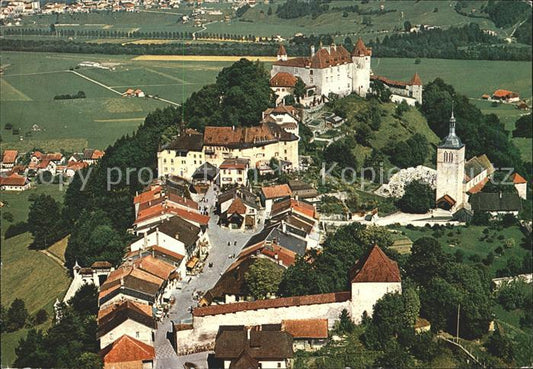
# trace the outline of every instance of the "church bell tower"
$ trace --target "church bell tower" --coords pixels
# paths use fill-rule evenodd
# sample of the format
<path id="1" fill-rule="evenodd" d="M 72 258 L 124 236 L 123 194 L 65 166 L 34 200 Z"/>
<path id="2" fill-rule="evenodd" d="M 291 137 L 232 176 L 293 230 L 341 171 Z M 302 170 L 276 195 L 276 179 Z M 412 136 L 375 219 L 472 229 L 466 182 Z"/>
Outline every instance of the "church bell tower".
<path id="1" fill-rule="evenodd" d="M 449 123 L 449 133 L 441 144 L 437 147 L 437 167 L 436 200 L 437 206 L 455 211 L 463 207 L 465 195 L 464 193 L 465 159 L 465 147 L 455 132 L 456 124 L 456 120 L 452 109 L 452 114 Z"/>

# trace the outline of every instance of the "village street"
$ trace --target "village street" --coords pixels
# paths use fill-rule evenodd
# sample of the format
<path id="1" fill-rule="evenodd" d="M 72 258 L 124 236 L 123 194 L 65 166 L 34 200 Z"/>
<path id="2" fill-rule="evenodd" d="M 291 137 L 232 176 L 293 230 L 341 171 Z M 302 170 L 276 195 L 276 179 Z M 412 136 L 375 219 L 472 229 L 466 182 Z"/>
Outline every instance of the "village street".
<path id="1" fill-rule="evenodd" d="M 181 284 L 181 289 L 174 290 L 172 296 L 176 299 L 169 312 L 169 316 L 161 320 L 158 324 L 154 346 L 156 350 L 156 369 L 182 368 L 184 363 L 188 361 L 193 362 L 201 367 L 207 367 L 206 359 L 208 353 L 202 353 L 178 357 L 167 338 L 167 334 L 170 330 L 173 323 L 188 323 L 193 319 L 189 308 L 196 306 L 197 302 L 192 298 L 196 291 L 204 292 L 212 288 L 224 272 L 235 259 L 233 255 L 237 256 L 250 237 L 255 233 L 251 231 L 239 231 L 223 229 L 217 225 L 218 216 L 214 214 L 216 195 L 212 185 L 206 194 L 207 202 L 199 201 L 202 198 L 196 198 L 200 206 L 209 208 L 210 221 L 207 230 L 210 242 L 210 248 L 203 272 L 196 276 L 186 277 Z M 213 267 L 208 267 L 209 263 L 213 263 Z"/>

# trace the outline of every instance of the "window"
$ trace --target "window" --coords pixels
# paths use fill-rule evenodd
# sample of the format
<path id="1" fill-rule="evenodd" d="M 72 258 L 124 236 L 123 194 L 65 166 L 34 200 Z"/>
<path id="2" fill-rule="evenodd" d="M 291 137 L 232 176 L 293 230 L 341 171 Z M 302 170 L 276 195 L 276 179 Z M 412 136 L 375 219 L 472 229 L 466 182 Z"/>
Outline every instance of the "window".
<path id="1" fill-rule="evenodd" d="M 313 75 L 313 70 L 311 68 L 310 72 L 310 75 Z"/>
<path id="2" fill-rule="evenodd" d="M 140 334 L 138 330 L 136 333 L 136 338 L 140 338 Z"/>
<path id="3" fill-rule="evenodd" d="M 174 159 L 171 159 L 171 164 L 174 164 Z"/>
<path id="4" fill-rule="evenodd" d="M 167 161 L 166 157 L 164 160 L 163 158 L 163 163 L 165 163 L 165 165 Z"/>

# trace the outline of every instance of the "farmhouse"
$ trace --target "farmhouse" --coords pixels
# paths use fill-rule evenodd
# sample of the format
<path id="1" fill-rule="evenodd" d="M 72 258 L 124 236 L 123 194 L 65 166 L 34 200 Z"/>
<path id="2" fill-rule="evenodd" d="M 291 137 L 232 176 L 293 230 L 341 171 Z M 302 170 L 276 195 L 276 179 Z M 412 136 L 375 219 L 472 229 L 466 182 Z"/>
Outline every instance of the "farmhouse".
<path id="1" fill-rule="evenodd" d="M 254 326 L 260 324 L 281 324 L 284 320 L 307 319 L 327 319 L 329 329 L 333 326 L 343 309 L 347 309 L 354 323 L 360 323 L 363 312 L 371 316 L 375 302 L 387 293 L 401 292 L 401 279 L 398 265 L 387 257 L 376 244 L 366 256 L 358 261 L 350 272 L 351 291 L 314 295 L 301 296 L 242 302 L 200 307 L 193 310 L 193 326 L 175 332 L 177 353 L 181 354 L 197 347 L 207 347 L 215 341 L 220 326 L 235 325 Z"/>
<path id="2" fill-rule="evenodd" d="M 518 93 L 511 91 L 503 89 L 499 89 L 493 92 L 492 99 L 498 101 L 509 103 L 519 102 L 520 101 L 520 97 Z"/>
<path id="3" fill-rule="evenodd" d="M 0 189 L 6 191 L 22 191 L 26 190 L 30 188 L 31 184 L 27 178 L 15 173 L 13 173 L 5 177 L 0 176 Z"/>
<path id="4" fill-rule="evenodd" d="M 16 150 L 4 150 L 2 157 L 1 169 L 6 170 L 12 169 L 15 164 L 18 156 L 18 151 Z"/>

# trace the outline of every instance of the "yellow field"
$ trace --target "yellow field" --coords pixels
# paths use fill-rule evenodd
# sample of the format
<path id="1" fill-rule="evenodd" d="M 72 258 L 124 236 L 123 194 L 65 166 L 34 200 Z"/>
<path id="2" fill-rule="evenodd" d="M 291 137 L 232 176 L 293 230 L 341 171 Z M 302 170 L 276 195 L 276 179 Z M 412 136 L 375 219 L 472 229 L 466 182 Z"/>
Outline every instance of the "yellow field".
<path id="1" fill-rule="evenodd" d="M 144 121 L 145 118 L 143 117 L 139 117 L 141 118 L 126 118 L 108 119 L 98 120 L 94 120 L 94 122 L 108 123 L 109 122 L 125 122 L 140 121 Z"/>
<path id="2" fill-rule="evenodd" d="M 132 60 L 143 61 L 194 61 L 225 62 L 234 62 L 244 58 L 251 60 L 259 60 L 263 62 L 273 62 L 277 60 L 277 57 L 265 56 L 211 56 L 189 55 L 143 55 L 132 58 Z"/>
<path id="3" fill-rule="evenodd" d="M 62 261 L 65 262 L 65 252 L 68 242 L 68 238 L 71 236 L 66 236 L 66 237 L 52 245 L 48 248 L 48 251 Z"/>
<path id="4" fill-rule="evenodd" d="M 161 40 L 139 39 L 141 40 L 137 40 L 129 42 L 123 43 L 126 44 L 138 44 L 142 45 L 149 44 L 165 44 L 174 43 L 177 41 L 173 40 Z"/>

